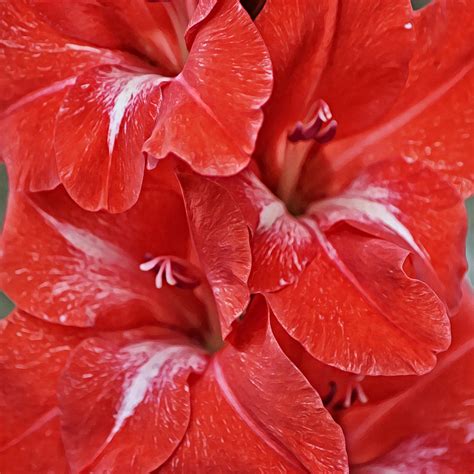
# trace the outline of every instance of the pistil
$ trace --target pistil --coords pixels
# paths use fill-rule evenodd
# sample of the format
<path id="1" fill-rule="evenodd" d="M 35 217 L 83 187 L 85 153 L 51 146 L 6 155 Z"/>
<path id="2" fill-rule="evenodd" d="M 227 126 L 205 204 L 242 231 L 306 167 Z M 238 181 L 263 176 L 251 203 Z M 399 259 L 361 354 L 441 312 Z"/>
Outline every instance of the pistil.
<path id="1" fill-rule="evenodd" d="M 287 205 L 291 210 L 295 193 L 303 167 L 306 161 L 316 154 L 318 147 L 327 143 L 334 138 L 337 130 L 337 122 L 333 117 L 329 106 L 325 101 L 319 100 L 314 118 L 309 123 L 297 122 L 292 132 L 288 134 L 281 146 L 284 151 L 284 159 L 282 173 L 277 191 L 279 196 Z"/>
<path id="2" fill-rule="evenodd" d="M 191 289 L 195 288 L 201 284 L 201 279 L 199 270 L 191 264 L 185 260 L 175 256 L 157 256 L 139 265 L 140 270 L 147 272 L 152 270 L 156 272 L 155 281 L 156 288 L 161 289 L 166 281 L 168 285 L 186 289 Z"/>

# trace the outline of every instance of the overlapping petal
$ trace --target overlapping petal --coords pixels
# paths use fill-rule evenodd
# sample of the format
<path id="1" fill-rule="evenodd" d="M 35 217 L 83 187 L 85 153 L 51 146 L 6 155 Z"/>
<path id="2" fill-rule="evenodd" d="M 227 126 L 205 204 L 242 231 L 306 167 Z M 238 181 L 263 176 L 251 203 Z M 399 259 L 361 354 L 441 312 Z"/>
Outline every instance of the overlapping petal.
<path id="1" fill-rule="evenodd" d="M 390 113 L 374 127 L 357 136 L 327 146 L 327 164 L 331 168 L 335 180 L 342 181 L 368 163 L 383 159 L 392 154 L 398 154 L 420 160 L 448 177 L 466 197 L 473 193 L 474 169 L 472 134 L 472 124 L 474 120 L 474 105 L 472 92 L 474 85 L 473 67 L 474 63 L 474 6 L 469 2 L 452 0 L 448 1 L 437 1 L 417 12 L 414 22 L 418 46 L 410 63 L 410 72 L 406 88 Z"/>
<path id="2" fill-rule="evenodd" d="M 248 229 L 242 213 L 239 208 L 225 188 L 208 179 L 185 173 L 179 175 L 179 179 L 183 193 L 190 230 L 198 257 L 212 290 L 219 315 L 221 330 L 225 338 L 229 332 L 232 324 L 245 310 L 248 304 L 250 295 L 247 283 L 251 266 L 251 255 Z"/>
<path id="3" fill-rule="evenodd" d="M 59 413 L 57 406 L 57 381 L 71 350 L 85 338 L 92 335 L 92 331 L 87 329 L 67 328 L 44 322 L 25 313 L 17 311 L 0 323 L 0 377 L 2 381 L 0 385 L 0 471 L 16 473 L 29 472 L 45 472 L 51 469 L 58 473 L 67 472 L 67 463 L 60 434 Z"/>
<path id="4" fill-rule="evenodd" d="M 226 348 L 216 355 L 206 372 L 191 388 L 191 422 L 184 439 L 171 459 L 163 468 L 163 472 L 188 472 L 190 465 L 199 472 L 260 471 L 277 470 L 283 472 L 346 472 L 346 459 L 344 445 L 339 429 L 329 416 L 316 392 L 283 353 L 273 334 L 267 311 L 259 301 L 247 314 Z"/>
<path id="5" fill-rule="evenodd" d="M 249 162 L 263 118 L 261 108 L 270 95 L 272 83 L 271 65 L 266 47 L 249 16 L 237 0 L 223 0 L 216 5 L 206 20 L 200 24 L 199 31 L 195 34 L 189 57 L 183 70 L 164 91 L 163 103 L 154 132 L 145 145 L 145 150 L 156 158 L 163 158 L 171 152 L 183 159 L 197 172 L 209 175 L 232 175 L 243 169 Z"/>
<path id="6" fill-rule="evenodd" d="M 130 211 L 117 215 L 105 213 L 91 213 L 83 210 L 73 202 L 61 188 L 51 192 L 31 194 L 13 193 L 10 198 L 5 228 L 2 238 L 1 281 L 2 288 L 19 307 L 41 318 L 61 324 L 77 326 L 91 326 L 100 322 L 109 326 L 122 326 L 155 319 L 173 326 L 200 326 L 202 316 L 199 304 L 190 291 L 183 295 L 178 290 L 167 286 L 159 290 L 155 287 L 153 274 L 141 272 L 138 266 L 152 256 L 166 255 L 187 256 L 189 237 L 184 209 L 171 176 L 165 169 L 160 169 L 146 180 L 141 199 Z"/>
<path id="7" fill-rule="evenodd" d="M 152 132 L 161 102 L 161 83 L 166 79 L 147 70 L 137 69 L 133 71 L 111 66 L 103 66 L 91 70 L 79 76 L 75 83 L 67 92 L 57 116 L 57 123 L 55 131 L 55 150 L 59 176 L 70 196 L 84 208 L 92 211 L 106 209 L 112 212 L 119 212 L 129 209 L 138 199 L 142 185 L 145 167 L 145 158 L 142 152 L 143 143 Z"/>
<path id="8" fill-rule="evenodd" d="M 411 379 L 408 388 L 404 379 L 399 382 L 403 389 L 400 393 L 386 400 L 351 409 L 341 419 L 348 442 L 348 446 L 351 463 L 355 465 L 362 464 L 358 472 L 378 472 L 377 469 L 415 470 L 420 471 L 426 469 L 435 472 L 467 472 L 474 467 L 473 461 L 474 447 L 472 440 L 472 421 L 474 417 L 474 411 L 472 403 L 474 388 L 471 374 L 474 369 L 474 343 L 473 339 L 474 319 L 474 307 L 472 294 L 467 294 L 460 312 L 453 320 L 453 344 L 449 350 L 441 356 L 438 365 L 430 374 Z"/>
<path id="9" fill-rule="evenodd" d="M 292 132 L 298 121 L 308 122 L 313 118 L 317 100 L 322 99 L 329 104 L 339 125 L 338 135 L 351 133 L 373 123 L 393 104 L 404 85 L 408 74 L 408 62 L 413 52 L 414 34 L 410 27 L 412 14 L 409 1 L 381 4 L 375 1 L 349 2 L 299 0 L 290 4 L 283 0 L 269 0 L 255 22 L 269 48 L 274 69 L 275 85 L 272 97 L 265 109 L 265 121 L 259 141 L 258 156 L 266 166 L 265 172 L 274 186 L 283 166 L 288 134 Z"/>
<path id="10" fill-rule="evenodd" d="M 452 186 L 438 174 L 423 164 L 400 159 L 384 161 L 366 168 L 344 192 L 332 198 L 321 200 L 310 206 L 308 213 L 314 216 L 323 229 L 327 229 L 336 223 L 343 221 L 348 222 L 371 234 L 392 240 L 414 252 L 417 259 L 422 261 L 423 268 L 417 268 L 417 275 L 428 282 L 451 309 L 455 310 L 461 299 L 461 283 L 467 267 L 465 256 L 465 243 L 467 228 L 467 219 L 462 199 Z"/>
<path id="11" fill-rule="evenodd" d="M 340 231 L 334 235 L 318 234 L 317 256 L 300 276 L 295 284 L 267 296 L 270 305 L 281 324 L 290 335 L 302 344 L 311 355 L 322 362 L 347 371 L 375 375 L 379 374 L 392 375 L 428 372 L 435 364 L 436 360 L 433 353 L 446 349 L 450 342 L 449 321 L 443 304 L 426 284 L 408 277 L 403 267 L 408 256 L 407 251 L 389 242 L 359 234 L 355 231 Z"/>
<path id="12" fill-rule="evenodd" d="M 149 2 L 142 0 L 66 0 L 59 2 L 52 0 L 31 0 L 32 7 L 55 28 L 67 36 L 104 48 L 125 50 L 152 59 L 159 70 L 163 73 L 171 75 L 180 71 L 182 57 L 181 45 L 168 10 L 170 6 L 163 5 L 164 2 Z M 179 18 L 175 21 L 183 20 Z"/>
<path id="13" fill-rule="evenodd" d="M 316 254 L 316 248 L 314 244 L 314 237 L 303 221 L 292 216 L 288 211 L 284 203 L 271 193 L 252 171 L 247 170 L 234 177 L 226 178 L 218 181 L 231 193 L 233 198 L 240 208 L 251 231 L 252 269 L 249 279 L 249 288 L 254 293 L 274 291 L 293 283 L 299 275 Z"/>
<path id="14" fill-rule="evenodd" d="M 2 92 L 0 103 L 0 156 L 7 164 L 11 178 L 11 184 L 14 188 L 35 191 L 54 188 L 59 182 L 53 149 L 55 121 L 65 94 L 81 72 L 101 64 L 138 63 L 132 57 L 117 51 L 109 51 L 62 36 L 42 19 L 35 14 L 26 1 L 21 0 L 17 2 L 1 2 L 0 7 L 1 22 L 0 35 L 0 88 Z"/>
<path id="15" fill-rule="evenodd" d="M 62 377 L 58 392 L 64 442 L 68 460 L 73 472 L 80 472 L 86 468 L 95 472 L 150 472 L 159 467 L 177 447 L 187 429 L 190 413 L 188 378 L 191 373 L 201 373 L 208 363 L 203 352 L 178 335 L 166 330 L 150 328 L 122 333 L 112 333 L 99 338 L 89 338 L 75 350 Z"/>
<path id="16" fill-rule="evenodd" d="M 110 63 L 114 64 L 123 61 L 126 56 L 118 52 L 92 47 L 86 43 L 64 37 L 42 19 L 36 15 L 26 0 L 1 2 L 0 9 L 2 24 L 0 31 L 2 48 L 0 48 L 0 89 L 2 90 L 1 109 L 16 102 L 27 95 L 48 87 L 55 83 L 77 75 L 93 66 L 105 63 Z"/>
<path id="17" fill-rule="evenodd" d="M 464 249 L 466 226 L 465 211 L 460 197 L 447 181 L 425 166 L 400 160 L 389 160 L 366 169 L 342 194 L 312 203 L 305 216 L 296 219 L 288 213 L 283 204 L 266 189 L 249 170 L 235 177 L 218 180 L 230 193 L 239 205 L 250 229 L 253 265 L 249 281 L 251 291 L 266 293 L 274 312 L 284 328 L 318 360 L 344 370 L 369 374 L 393 374 L 424 373 L 432 368 L 436 362 L 435 354 L 446 349 L 451 341 L 446 305 L 454 312 L 459 302 L 462 280 L 466 267 Z"/>
<path id="18" fill-rule="evenodd" d="M 70 1 L 72 13 L 63 3 L 23 1 L 2 3 L 2 44 L 0 59 L 3 72 L 0 82 L 4 95 L 3 108 L 10 106 L 0 117 L 2 156 L 9 168 L 14 188 L 31 191 L 52 189 L 61 181 L 74 200 L 87 210 L 126 211 L 135 203 L 139 195 L 145 164 L 142 148 L 156 124 L 156 131 L 145 149 L 151 154 L 150 166 L 173 151 L 202 173 L 233 175 L 249 162 L 263 117 L 260 109 L 269 96 L 272 83 L 271 65 L 266 48 L 251 19 L 237 0 L 168 3 L 129 2 L 100 2 L 93 0 Z M 161 105 L 162 85 L 171 81 Z M 38 145 L 31 150 L 32 136 L 38 139 Z"/>

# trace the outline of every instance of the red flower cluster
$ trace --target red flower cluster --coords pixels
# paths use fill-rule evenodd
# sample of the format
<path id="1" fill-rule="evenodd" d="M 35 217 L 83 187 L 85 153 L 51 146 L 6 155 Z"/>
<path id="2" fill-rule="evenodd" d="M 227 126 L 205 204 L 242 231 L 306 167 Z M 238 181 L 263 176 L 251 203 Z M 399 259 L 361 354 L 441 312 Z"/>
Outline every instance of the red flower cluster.
<path id="1" fill-rule="evenodd" d="M 1 241 L 0 284 L 18 308 L 0 324 L 0 473 L 247 472 L 365 472 L 470 472 L 474 471 L 474 298 L 464 282 L 466 218 L 463 200 L 474 192 L 474 4 L 460 0 L 440 0 L 414 13 L 408 1 L 262 0 L 7 0 L 0 3 L 0 155 L 8 169 L 11 192 Z"/>

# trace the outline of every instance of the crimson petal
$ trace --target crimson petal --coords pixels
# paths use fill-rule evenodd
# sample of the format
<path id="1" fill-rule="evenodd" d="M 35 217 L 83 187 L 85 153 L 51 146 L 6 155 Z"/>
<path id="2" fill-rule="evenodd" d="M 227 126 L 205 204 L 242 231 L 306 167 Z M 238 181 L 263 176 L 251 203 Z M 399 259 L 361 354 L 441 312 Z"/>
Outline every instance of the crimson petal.
<path id="1" fill-rule="evenodd" d="M 146 70 L 127 70 L 111 66 L 103 66 L 91 70 L 79 76 L 75 83 L 68 91 L 58 114 L 54 142 L 59 175 L 66 189 L 73 199 L 82 207 L 88 210 L 106 209 L 111 212 L 123 212 L 136 203 L 141 189 L 145 166 L 145 158 L 141 150 L 144 142 L 152 132 L 161 102 L 161 83 L 165 79 Z"/>
<path id="2" fill-rule="evenodd" d="M 230 195 L 224 187 L 208 179 L 189 174 L 180 174 L 179 178 L 183 193 L 191 233 L 198 256 L 214 295 L 220 319 L 220 325 L 224 338 L 229 332 L 232 324 L 244 311 L 249 301 L 249 292 L 247 284 L 251 266 L 251 256 L 248 229 L 242 213 Z"/>
<path id="3" fill-rule="evenodd" d="M 0 323 L 0 377 L 2 381 L 0 385 L 0 471 L 14 473 L 55 471 L 55 473 L 68 472 L 66 459 L 60 433 L 56 392 L 58 379 L 72 349 L 86 337 L 93 335 L 92 331 L 66 328 L 44 322 L 25 313 L 16 311 Z"/>
<path id="4" fill-rule="evenodd" d="M 63 0 L 59 3 L 55 0 L 32 0 L 32 5 L 35 11 L 48 21 L 52 27 L 61 32 L 66 36 L 81 40 L 96 46 L 112 49 L 124 49 L 153 60 L 161 72 L 171 74 L 178 72 L 180 67 L 181 54 L 179 42 L 171 20 L 165 9 L 162 5 L 152 5 L 144 0 Z"/>
<path id="5" fill-rule="evenodd" d="M 314 244 L 314 237 L 303 221 L 290 215 L 286 208 L 285 204 L 266 188 L 251 171 L 246 170 L 233 177 L 223 178 L 218 181 L 230 192 L 240 208 L 252 232 L 251 240 L 252 256 L 252 269 L 249 279 L 249 286 L 252 293 L 275 291 L 293 283 L 316 254 L 316 248 Z"/>
<path id="6" fill-rule="evenodd" d="M 410 252 L 394 244 L 368 236 L 349 229 L 342 229 L 326 236 L 315 227 L 314 231 L 318 238 L 316 257 L 301 275 L 295 284 L 275 293 L 267 294 L 267 299 L 278 320 L 290 335 L 299 342 L 314 357 L 320 361 L 346 371 L 374 375 L 420 374 L 432 369 L 436 361 L 434 354 L 448 347 L 450 340 L 449 321 L 443 304 L 425 283 L 410 278 L 403 268 Z"/>
<path id="7" fill-rule="evenodd" d="M 362 166 L 395 154 L 406 156 L 419 160 L 447 176 L 466 197 L 474 192 L 474 172 L 472 124 L 474 120 L 474 96 L 472 92 L 474 85 L 474 6 L 471 2 L 455 1 L 433 1 L 430 5 L 417 12 L 415 20 L 417 47 L 411 63 L 407 87 L 387 117 L 364 134 L 327 146 L 327 161 L 336 174 L 336 178 L 346 177 Z"/>
<path id="8" fill-rule="evenodd" d="M 465 256 L 465 244 L 467 225 L 466 213 L 462 199 L 452 186 L 437 173 L 421 163 L 400 159 L 382 161 L 371 166 L 359 174 L 358 178 L 343 192 L 334 197 L 319 201 L 310 207 L 308 212 L 316 218 L 322 228 L 327 229 L 338 222 L 344 221 L 349 222 L 371 234 L 391 240 L 410 249 L 423 263 L 424 269 L 418 268 L 419 277 L 427 281 L 445 302 L 452 311 L 456 310 L 461 298 L 461 283 L 467 267 Z"/>
<path id="9" fill-rule="evenodd" d="M 405 84 L 408 72 L 408 62 L 412 54 L 414 33 L 404 25 L 410 25 L 412 15 L 409 1 L 379 3 L 374 0 L 358 2 L 298 0 L 291 3 L 285 0 L 268 0 L 256 20 L 256 24 L 269 49 L 274 70 L 275 86 L 272 96 L 265 109 L 265 121 L 258 141 L 257 156 L 264 161 L 272 186 L 276 184 L 283 165 L 287 138 L 298 122 L 311 122 L 317 100 L 322 99 L 328 103 L 338 124 L 338 136 L 352 133 L 374 122 L 391 107 Z"/>
<path id="10" fill-rule="evenodd" d="M 111 333 L 100 338 L 88 338 L 74 352 L 62 378 L 59 389 L 59 403 L 62 414 L 62 432 L 68 459 L 73 472 L 79 472 L 87 468 L 97 472 L 150 472 L 160 466 L 179 444 L 187 428 L 190 415 L 189 389 L 186 382 L 190 374 L 203 371 L 208 361 L 200 350 L 175 334 L 155 328 L 121 333 Z"/>
<path id="11" fill-rule="evenodd" d="M 90 68 L 106 63 L 113 64 L 126 63 L 135 64 L 131 57 L 117 51 L 109 51 L 63 37 L 32 11 L 25 0 L 0 2 L 0 42 L 4 45 L 0 50 L 0 88 L 2 95 L 0 102 L 0 137 L 1 157 L 7 164 L 13 188 L 34 191 L 52 189 L 59 183 L 52 141 L 57 115 L 66 91 L 75 81 L 78 74 Z"/>
<path id="12" fill-rule="evenodd" d="M 2 289 L 22 308 L 41 318 L 61 324 L 76 326 L 91 326 L 98 323 L 108 326 L 127 325 L 157 319 L 164 323 L 186 327 L 200 325 L 201 309 L 191 292 L 177 297 L 178 290 L 167 286 L 159 290 L 155 288 L 153 274 L 140 271 L 139 265 L 152 255 L 172 255 L 187 257 L 189 237 L 184 209 L 176 185 L 172 186 L 173 174 L 165 180 L 166 170 L 160 169 L 147 177 L 140 200 L 130 211 L 116 215 L 86 212 L 72 201 L 61 187 L 52 192 L 31 194 L 11 193 L 5 228 L 2 238 L 1 279 Z"/>
<path id="13" fill-rule="evenodd" d="M 453 320 L 453 344 L 447 352 L 440 356 L 438 365 L 430 374 L 411 379 L 407 388 L 405 379 L 399 381 L 403 391 L 396 395 L 383 401 L 348 410 L 341 420 L 348 442 L 350 458 L 353 465 L 368 463 L 355 472 L 376 472 L 383 467 L 399 470 L 422 472 L 424 467 L 431 472 L 470 472 L 474 467 L 474 445 L 472 441 L 472 431 L 474 386 L 472 374 L 474 370 L 474 300 L 471 292 L 467 292 L 461 311 Z"/>
<path id="14" fill-rule="evenodd" d="M 248 164 L 263 117 L 261 107 L 269 97 L 272 83 L 271 65 L 266 48 L 254 24 L 237 0 L 224 0 L 217 4 L 206 19 L 200 23 L 196 31 L 188 59 L 183 70 L 164 91 L 163 103 L 154 132 L 145 145 L 145 150 L 159 160 L 172 152 L 187 162 L 197 172 L 209 175 L 229 175 L 237 173 Z M 201 19 L 202 13 L 199 8 L 196 14 Z M 192 19 L 191 24 L 195 23 L 197 19 Z"/>
<path id="15" fill-rule="evenodd" d="M 246 315 L 242 324 L 231 337 L 229 345 L 217 354 L 205 373 L 191 386 L 191 419 L 189 428 L 182 442 L 172 457 L 163 468 L 163 472 L 189 472 L 190 465 L 198 472 L 269 472 L 273 470 L 280 472 L 347 472 L 343 434 L 326 411 L 317 393 L 281 350 L 273 334 L 266 308 L 258 300 Z"/>

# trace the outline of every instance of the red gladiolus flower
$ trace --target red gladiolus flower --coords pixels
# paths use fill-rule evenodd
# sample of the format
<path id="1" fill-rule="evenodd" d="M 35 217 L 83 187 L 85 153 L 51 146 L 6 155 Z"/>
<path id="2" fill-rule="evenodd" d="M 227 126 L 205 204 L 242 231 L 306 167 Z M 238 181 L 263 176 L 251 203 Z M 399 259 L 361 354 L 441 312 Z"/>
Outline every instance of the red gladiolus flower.
<path id="1" fill-rule="evenodd" d="M 51 189 L 62 183 L 73 199 L 86 209 L 119 212 L 131 208 L 139 196 L 145 168 L 144 150 L 151 155 L 149 166 L 172 151 L 201 173 L 226 175 L 236 173 L 248 163 L 262 119 L 261 105 L 267 100 L 271 89 L 271 73 L 267 50 L 254 25 L 237 0 L 178 0 L 171 2 L 82 0 L 78 1 L 21 0 L 2 2 L 0 8 L 2 49 L 0 53 L 0 85 L 2 92 L 0 122 L 2 157 L 9 165 L 12 183 L 15 188 L 36 191 Z M 230 95 L 239 100 L 228 101 Z"/>
<path id="2" fill-rule="evenodd" d="M 284 354 L 274 335 L 265 301 L 255 300 L 222 349 L 216 315 L 226 300 L 225 275 L 208 273 L 217 305 L 204 275 L 197 272 L 199 260 L 189 256 L 184 210 L 172 180 L 161 165 L 146 178 L 139 202 L 129 211 L 119 215 L 87 213 L 72 202 L 63 190 L 27 195 L 19 193 L 12 194 L 3 239 L 2 281 L 21 309 L 13 315 L 3 323 L 2 338 L 0 399 L 10 408 L 2 411 L 1 425 L 6 428 L 0 441 L 0 470 L 8 472 L 13 463 L 19 463 L 19 470 L 66 472 L 68 464 L 72 472 L 149 472 L 161 466 L 165 472 L 189 472 L 190 466 L 198 472 L 225 472 L 252 469 L 304 472 L 345 469 L 346 458 L 343 433 L 325 409 L 317 392 Z M 234 239 L 247 228 L 232 227 L 233 216 L 229 216 L 227 237 L 223 236 L 221 252 L 241 252 Z M 156 277 L 162 270 L 166 264 L 166 283 Z M 242 255 L 242 263 L 249 271 L 251 261 Z M 206 250 L 196 242 L 199 255 Z M 18 452 L 29 452 L 18 461 Z"/>
<path id="3" fill-rule="evenodd" d="M 217 0 L 128 1 L 90 0 L 73 1 L 24 0 L 0 3 L 0 63 L 3 67 L 0 154 L 6 162 L 12 185 L 0 251 L 0 286 L 16 303 L 16 310 L 0 326 L 0 472 L 349 472 L 381 472 L 469 472 L 474 469 L 473 428 L 474 297 L 463 280 L 465 273 L 466 214 L 463 199 L 474 191 L 472 123 L 474 44 L 474 8 L 460 1 L 439 1 L 415 13 L 408 2 L 337 2 L 333 0 L 257 1 Z"/>

